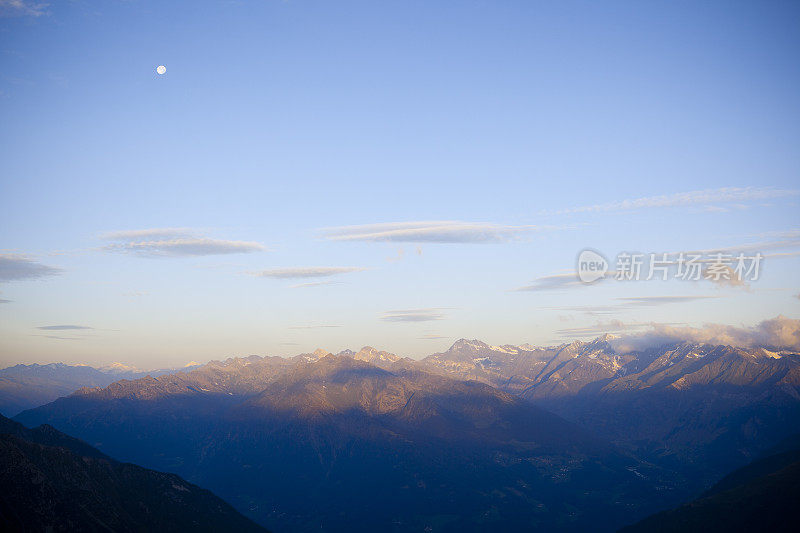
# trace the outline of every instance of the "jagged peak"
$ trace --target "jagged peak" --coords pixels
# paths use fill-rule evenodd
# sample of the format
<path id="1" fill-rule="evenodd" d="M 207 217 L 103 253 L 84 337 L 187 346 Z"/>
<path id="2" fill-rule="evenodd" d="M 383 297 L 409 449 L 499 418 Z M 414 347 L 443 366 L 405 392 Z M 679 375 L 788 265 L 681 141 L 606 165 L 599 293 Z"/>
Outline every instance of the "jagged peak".
<path id="1" fill-rule="evenodd" d="M 489 348 L 489 345 L 477 339 L 471 339 L 459 338 L 450 348 L 450 350 L 469 349 L 478 349 Z"/>
<path id="2" fill-rule="evenodd" d="M 112 373 L 117 372 L 121 373 L 128 372 L 135 372 L 142 371 L 135 366 L 120 362 L 113 362 L 100 368 L 101 371 L 110 372 Z"/>
<path id="3" fill-rule="evenodd" d="M 330 352 L 321 348 L 317 348 L 312 354 L 318 358 L 321 358 L 331 354 Z"/>
<path id="4" fill-rule="evenodd" d="M 380 361 L 386 361 L 393 362 L 398 360 L 401 358 L 394 354 L 368 346 L 364 346 L 352 357 L 355 359 L 371 362 Z"/>
<path id="5" fill-rule="evenodd" d="M 359 351 L 359 353 L 374 353 L 380 351 L 375 348 L 371 346 L 363 346 Z"/>

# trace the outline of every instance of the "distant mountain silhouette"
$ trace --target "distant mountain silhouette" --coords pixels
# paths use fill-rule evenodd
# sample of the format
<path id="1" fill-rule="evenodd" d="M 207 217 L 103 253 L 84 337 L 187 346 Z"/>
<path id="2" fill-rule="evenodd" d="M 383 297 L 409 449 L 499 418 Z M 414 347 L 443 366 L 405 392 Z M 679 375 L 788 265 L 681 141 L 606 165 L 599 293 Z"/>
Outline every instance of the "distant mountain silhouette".
<path id="1" fill-rule="evenodd" d="M 104 387 L 120 379 L 135 379 L 149 375 L 155 376 L 176 372 L 176 369 L 165 369 L 146 372 L 115 363 L 102 369 L 84 365 L 68 365 L 61 363 L 43 364 L 17 365 L 0 370 L 0 415 L 13 416 L 24 410 L 39 406 L 71 393 L 82 387 Z"/>
<path id="2" fill-rule="evenodd" d="M 234 531 L 264 531 L 213 494 L 187 482 L 176 475 L 153 471 L 131 464 L 119 463 L 83 442 L 68 436 L 48 426 L 29 429 L 0 415 L 0 528 L 4 531 Z"/>
<path id="3" fill-rule="evenodd" d="M 86 389 L 17 417 L 27 423 L 48 423 L 86 439 L 112 455 L 153 468 L 172 470 L 226 498 L 249 516 L 274 530 L 331 531 L 425 530 L 446 531 L 493 529 L 513 531 L 534 528 L 569 530 L 610 530 L 686 496 L 671 492 L 664 472 L 608 445 L 561 418 L 487 384 L 461 381 L 411 368 L 390 371 L 351 357 L 319 354 L 290 361 L 253 358 L 216 363 L 190 373 L 116 383 L 104 389 Z"/>
<path id="4" fill-rule="evenodd" d="M 620 533 L 689 533 L 770 531 L 775 532 L 795 532 L 800 522 L 800 508 L 797 504 L 800 499 L 800 448 L 769 456 L 756 461 L 729 474 L 696 500 L 672 510 L 661 512 L 645 519 L 634 525 L 622 529 Z"/>

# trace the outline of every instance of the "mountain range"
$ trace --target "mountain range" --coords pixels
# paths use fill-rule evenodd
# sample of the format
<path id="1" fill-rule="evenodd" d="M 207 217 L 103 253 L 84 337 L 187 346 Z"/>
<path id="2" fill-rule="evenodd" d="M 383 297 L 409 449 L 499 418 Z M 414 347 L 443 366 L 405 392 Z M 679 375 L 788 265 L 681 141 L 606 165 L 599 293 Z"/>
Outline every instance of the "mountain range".
<path id="1" fill-rule="evenodd" d="M 529 529 L 610 531 L 698 496 L 726 474 L 754 460 L 800 428 L 800 356 L 795 352 L 679 342 L 631 352 L 620 349 L 612 336 L 551 347 L 493 346 L 474 340 L 459 340 L 448 350 L 416 361 L 369 347 L 332 354 L 322 350 L 289 358 L 252 356 L 213 362 L 189 371 L 117 381 L 105 387 L 87 387 L 15 417 L 26 425 L 48 424 L 88 442 L 110 456 L 154 469 L 172 472 L 213 491 L 256 522 L 273 530 L 386 531 L 525 530 Z"/>
<path id="2" fill-rule="evenodd" d="M 155 376 L 175 372 L 179 369 L 164 369 L 149 371 L 144 371 L 119 363 L 115 363 L 105 367 L 97 368 L 86 365 L 68 365 L 61 363 L 53 363 L 44 365 L 36 364 L 25 365 L 21 364 L 0 370 L 0 415 L 13 416 L 24 410 L 52 401 L 59 397 L 67 395 L 81 387 L 104 387 L 120 379 L 134 379 L 148 375 Z M 194 366 L 184 368 L 190 369 Z"/>
<path id="3" fill-rule="evenodd" d="M 478 529 L 491 526 L 510 530 L 536 527 L 580 530 L 602 518 L 605 529 L 614 529 L 634 510 L 639 514 L 649 513 L 656 489 L 641 476 L 664 476 L 658 468 L 642 463 L 553 414 L 489 385 L 457 380 L 412 368 L 391 372 L 350 356 L 320 355 L 318 359 L 303 356 L 293 363 L 270 358 L 236 359 L 182 374 L 119 382 L 103 389 L 86 389 L 16 417 L 28 424 L 47 422 L 93 443 L 109 454 L 147 467 L 173 471 L 200 485 L 209 488 L 264 525 L 277 530 L 415 530 L 429 527 L 435 530 Z"/>
<path id="4" fill-rule="evenodd" d="M 606 335 L 589 342 L 578 341 L 553 347 L 541 348 L 526 346 L 491 346 L 479 341 L 459 340 L 448 351 L 427 356 L 419 363 L 428 369 L 461 379 L 485 382 L 543 407 L 648 460 L 683 473 L 694 490 L 700 490 L 731 470 L 747 463 L 800 428 L 800 355 L 794 352 L 681 342 L 657 346 L 639 352 L 622 352 L 615 349 L 615 337 Z"/>

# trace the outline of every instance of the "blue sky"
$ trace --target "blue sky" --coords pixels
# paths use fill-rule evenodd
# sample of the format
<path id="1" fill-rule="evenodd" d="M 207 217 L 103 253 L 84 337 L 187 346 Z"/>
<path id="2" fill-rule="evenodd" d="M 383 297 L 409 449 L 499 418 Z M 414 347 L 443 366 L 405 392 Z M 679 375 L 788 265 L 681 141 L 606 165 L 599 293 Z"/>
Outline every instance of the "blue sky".
<path id="1" fill-rule="evenodd" d="M 793 2 L 392 2 L 255 1 L 197 2 L 104 1 L 32 2 L 0 0 L 0 312 L 0 363 L 65 361 L 101 364 L 119 360 L 151 368 L 246 354 L 294 354 L 321 346 L 333 351 L 367 344 L 414 357 L 441 350 L 461 336 L 497 343 L 554 343 L 603 330 L 633 331 L 651 324 L 751 324 L 779 315 L 798 318 L 800 279 L 798 272 L 800 176 L 800 8 Z M 714 249 L 764 251 L 760 280 L 729 284 L 681 280 L 550 284 L 548 276 L 573 274 L 579 251 L 597 249 L 612 261 L 622 250 L 659 253 Z"/>

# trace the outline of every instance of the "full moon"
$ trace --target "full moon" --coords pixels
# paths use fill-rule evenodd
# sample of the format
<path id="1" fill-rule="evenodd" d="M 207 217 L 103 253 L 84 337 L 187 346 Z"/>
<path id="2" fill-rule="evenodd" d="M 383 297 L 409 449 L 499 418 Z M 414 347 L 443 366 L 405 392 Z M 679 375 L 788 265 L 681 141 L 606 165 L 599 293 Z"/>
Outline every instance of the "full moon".
<path id="1" fill-rule="evenodd" d="M 166 71 L 166 67 L 163 65 L 161 65 L 157 67 L 156 70 L 159 75 L 163 75 Z"/>

